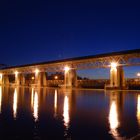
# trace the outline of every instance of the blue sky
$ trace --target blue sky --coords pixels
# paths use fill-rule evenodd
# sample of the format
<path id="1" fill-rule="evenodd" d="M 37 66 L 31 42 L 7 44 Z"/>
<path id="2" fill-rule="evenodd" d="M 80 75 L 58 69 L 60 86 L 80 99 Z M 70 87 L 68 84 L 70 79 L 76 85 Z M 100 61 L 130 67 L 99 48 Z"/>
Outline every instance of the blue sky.
<path id="1" fill-rule="evenodd" d="M 59 0 L 61 1 L 55 0 L 27 0 L 19 0 L 21 1 L 13 0 L 3 0 L 0 5 L 0 15 L 1 19 L 0 26 L 0 49 L 1 53 L 0 58 L 0 63 L 4 63 L 10 65 L 24 64 L 44 61 L 62 59 L 72 57 L 91 55 L 110 52 L 115 51 L 127 50 L 139 48 L 140 44 L 140 18 L 140 14 L 139 1 L 121 0 L 114 1 L 110 0 L 100 0 L 96 1 L 88 0 L 85 1 L 81 0 L 73 0 L 69 1 Z M 139 70 L 138 68 L 133 68 L 132 71 L 129 69 L 128 75 L 132 76 L 131 72 L 132 73 Z M 100 76 L 100 71 L 95 72 L 99 74 Z"/>

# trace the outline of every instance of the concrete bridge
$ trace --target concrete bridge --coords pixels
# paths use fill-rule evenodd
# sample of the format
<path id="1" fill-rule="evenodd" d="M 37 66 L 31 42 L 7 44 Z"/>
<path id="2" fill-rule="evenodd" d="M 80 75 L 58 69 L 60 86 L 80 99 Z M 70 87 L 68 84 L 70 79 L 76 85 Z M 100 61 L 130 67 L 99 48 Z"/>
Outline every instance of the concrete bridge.
<path id="1" fill-rule="evenodd" d="M 104 87 L 107 89 L 124 89 L 126 88 L 125 84 L 125 80 L 123 67 L 130 66 L 135 66 L 140 65 L 140 49 L 135 49 L 137 50 L 129 50 L 125 51 L 102 54 L 90 56 L 79 57 L 66 59 L 46 62 L 38 63 L 23 65 L 9 67 L 3 68 L 0 69 L 0 85 L 4 85 L 9 86 L 10 84 L 9 79 L 9 75 L 14 75 L 15 79 L 14 85 L 17 86 L 24 86 L 25 84 L 25 74 L 33 73 L 34 75 L 35 80 L 34 85 L 38 87 L 43 86 L 47 86 L 47 82 L 46 73 L 49 72 L 64 72 L 64 82 L 63 87 L 76 87 L 77 85 L 77 76 L 76 71 L 81 69 L 85 69 L 106 68 L 110 68 L 110 84 Z"/>

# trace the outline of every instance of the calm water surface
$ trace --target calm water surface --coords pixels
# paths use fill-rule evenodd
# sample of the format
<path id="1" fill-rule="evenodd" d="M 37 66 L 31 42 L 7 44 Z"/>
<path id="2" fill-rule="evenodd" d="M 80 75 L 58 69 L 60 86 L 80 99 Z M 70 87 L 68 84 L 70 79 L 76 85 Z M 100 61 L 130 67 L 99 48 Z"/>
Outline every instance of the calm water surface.
<path id="1" fill-rule="evenodd" d="M 71 140 L 79 140 L 83 139 L 96 140 L 123 140 L 131 138 L 139 133 L 140 119 L 140 92 L 111 91 L 103 92 L 105 91 L 85 90 L 70 90 L 50 89 L 44 88 L 40 89 L 26 88 L 12 88 L 0 87 L 0 140 L 26 140 L 30 139 L 41 140 L 64 140 L 62 139 Z"/>

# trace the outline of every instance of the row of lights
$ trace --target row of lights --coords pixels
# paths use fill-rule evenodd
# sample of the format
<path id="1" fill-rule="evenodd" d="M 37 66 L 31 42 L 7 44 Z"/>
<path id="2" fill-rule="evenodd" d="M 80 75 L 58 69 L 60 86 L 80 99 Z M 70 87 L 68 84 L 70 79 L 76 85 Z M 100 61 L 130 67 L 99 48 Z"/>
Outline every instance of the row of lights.
<path id="1" fill-rule="evenodd" d="M 112 62 L 111 64 L 111 68 L 115 68 L 119 65 L 115 62 Z M 71 69 L 70 68 L 69 66 L 65 66 L 64 69 L 65 72 L 67 72 Z M 37 68 L 35 71 L 36 76 L 37 74 L 38 76 L 39 71 Z M 15 76 L 17 77 L 19 72 L 17 71 L 15 71 Z M 2 79 L 2 73 L 0 73 L 0 79 Z M 137 73 L 137 76 L 140 77 L 140 73 Z M 58 76 L 56 76 L 53 78 L 58 79 Z"/>
<path id="2" fill-rule="evenodd" d="M 71 69 L 67 66 L 64 68 L 65 72 L 67 72 Z M 40 72 L 39 69 L 36 69 L 35 72 L 36 77 L 39 73 Z M 15 77 L 18 77 L 19 72 L 17 71 L 15 71 Z M 1 80 L 3 75 L 2 74 L 1 72 L 0 74 L 0 80 Z M 57 80 L 58 78 L 58 76 L 55 76 L 54 79 Z M 33 80 L 36 78 L 32 77 L 32 81 Z"/>
<path id="3" fill-rule="evenodd" d="M 15 71 L 15 77 L 17 77 L 19 73 L 18 71 Z M 35 71 L 36 76 L 39 72 L 39 70 L 37 68 Z M 2 78 L 3 74 L 1 72 L 0 75 L 0 80 Z"/>
<path id="4" fill-rule="evenodd" d="M 65 71 L 69 71 L 70 69 L 67 65 L 64 69 Z M 36 75 L 40 72 L 39 69 L 36 69 L 35 72 Z M 19 73 L 18 71 L 15 71 L 15 76 L 17 77 Z M 2 73 L 0 73 L 0 78 L 2 78 Z M 57 79 L 57 78 L 56 77 L 56 79 Z"/>

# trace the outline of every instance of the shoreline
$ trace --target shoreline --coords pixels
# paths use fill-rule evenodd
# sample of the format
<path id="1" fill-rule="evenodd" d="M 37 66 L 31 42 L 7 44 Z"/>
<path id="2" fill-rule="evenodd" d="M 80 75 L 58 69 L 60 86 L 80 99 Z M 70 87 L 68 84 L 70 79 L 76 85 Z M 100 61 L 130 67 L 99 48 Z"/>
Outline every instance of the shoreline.
<path id="1" fill-rule="evenodd" d="M 41 87 L 27 86 L 14 86 L 16 85 L 9 86 L 1 85 L 1 87 L 6 87 L 10 88 L 15 87 L 24 88 L 22 87 L 27 88 L 39 88 L 43 89 L 41 88 L 54 89 L 67 90 L 88 90 L 93 91 L 91 90 L 96 91 L 107 91 L 105 92 L 112 91 L 129 91 L 136 92 L 140 92 L 140 90 L 135 89 L 131 90 L 132 89 L 126 89 L 122 90 L 118 89 L 112 90 L 114 89 L 110 90 L 104 89 L 100 89 L 86 88 L 66 88 L 52 87 Z"/>

